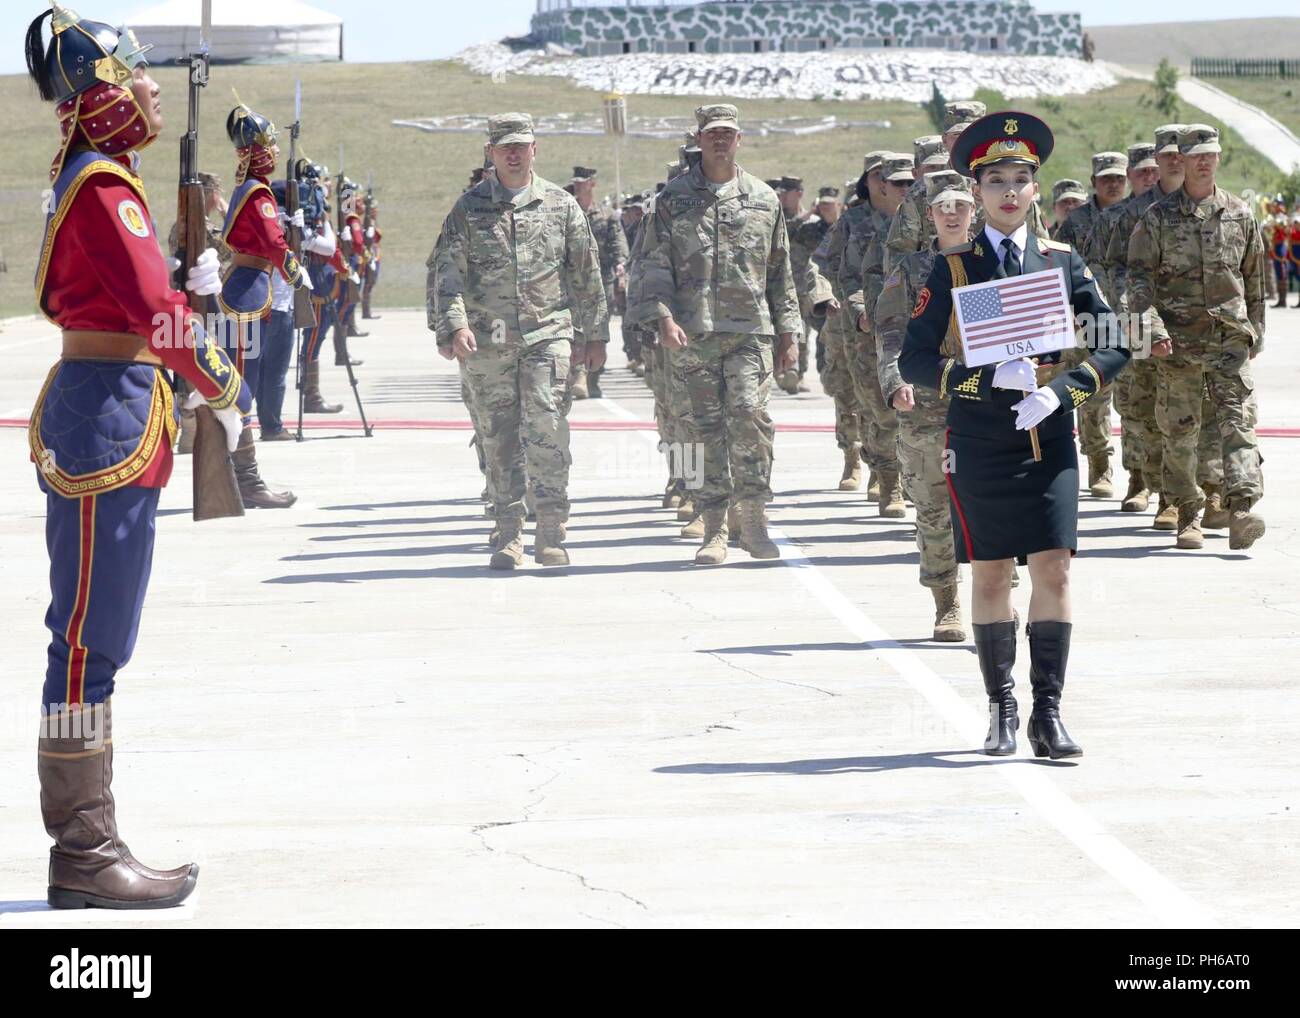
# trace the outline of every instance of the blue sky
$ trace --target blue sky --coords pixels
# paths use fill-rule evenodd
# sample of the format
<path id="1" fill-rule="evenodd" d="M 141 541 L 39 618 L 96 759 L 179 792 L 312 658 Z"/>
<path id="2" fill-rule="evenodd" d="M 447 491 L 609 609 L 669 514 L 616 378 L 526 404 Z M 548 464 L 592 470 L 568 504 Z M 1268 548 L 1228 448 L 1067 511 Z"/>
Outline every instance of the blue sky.
<path id="1" fill-rule="evenodd" d="M 446 57 L 472 43 L 526 32 L 536 0 L 437 0 L 418 2 L 412 0 L 304 0 L 314 6 L 344 17 L 346 57 L 351 61 L 403 61 Z M 1072 3 L 1068 0 L 1040 0 L 1034 5 L 1041 11 L 1083 11 L 1085 24 L 1113 24 L 1295 15 L 1295 3 L 1281 0 L 1240 0 L 1229 6 L 1218 0 L 1185 0 L 1158 8 L 1125 0 L 1090 0 L 1086 3 Z M 0 52 L 0 73 L 17 73 L 23 71 L 22 38 L 27 22 L 41 10 L 42 3 L 5 0 L 5 44 Z M 149 0 L 70 0 L 69 6 L 88 18 L 114 23 L 128 22 L 130 15 L 153 5 Z"/>

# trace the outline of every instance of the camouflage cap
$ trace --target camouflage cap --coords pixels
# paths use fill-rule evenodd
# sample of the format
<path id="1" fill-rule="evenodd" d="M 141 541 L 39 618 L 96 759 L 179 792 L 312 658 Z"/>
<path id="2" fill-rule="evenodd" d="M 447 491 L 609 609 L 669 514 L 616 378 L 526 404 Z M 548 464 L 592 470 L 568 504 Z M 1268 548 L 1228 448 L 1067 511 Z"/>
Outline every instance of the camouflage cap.
<path id="1" fill-rule="evenodd" d="M 883 178 L 891 182 L 910 182 L 914 180 L 914 172 L 915 162 L 911 155 L 904 153 L 888 153 L 881 165 Z"/>
<path id="2" fill-rule="evenodd" d="M 768 178 L 763 181 L 768 187 L 775 191 L 779 190 L 781 187 L 781 178 Z"/>
<path id="3" fill-rule="evenodd" d="M 728 128 L 739 132 L 738 115 L 738 109 L 732 104 L 710 104 L 698 107 L 695 111 L 695 115 L 700 132 L 716 128 Z"/>
<path id="4" fill-rule="evenodd" d="M 947 150 L 943 143 L 942 135 L 927 135 L 913 139 L 913 149 L 915 162 L 920 165 L 934 165 L 939 164 L 946 165 L 948 160 Z"/>
<path id="5" fill-rule="evenodd" d="M 1178 139 L 1181 132 L 1185 130 L 1186 125 L 1173 123 L 1157 127 L 1154 132 L 1154 137 L 1157 154 L 1161 154 L 1179 151 L 1179 143 Z"/>
<path id="6" fill-rule="evenodd" d="M 975 100 L 958 100 L 946 103 L 944 108 L 943 129 L 944 134 L 962 130 L 972 122 L 984 116 L 987 111 L 986 104 Z"/>
<path id="7" fill-rule="evenodd" d="M 1179 151 L 1184 155 L 1191 155 L 1217 153 L 1222 151 L 1219 141 L 1219 131 L 1210 125 L 1202 124 L 1185 125 L 1179 136 Z"/>
<path id="8" fill-rule="evenodd" d="M 1088 196 L 1083 184 L 1079 181 L 1071 178 L 1064 178 L 1055 182 L 1052 189 L 1052 200 L 1054 204 L 1064 199 L 1076 199 L 1082 202 L 1087 200 Z"/>
<path id="9" fill-rule="evenodd" d="M 574 166 L 570 183 L 577 183 L 593 179 L 597 176 L 597 170 L 593 168 L 581 166 Z"/>
<path id="10" fill-rule="evenodd" d="M 954 170 L 947 169 L 926 173 L 924 177 L 928 205 L 934 205 L 949 201 L 963 201 L 971 204 L 975 203 L 970 180 Z"/>
<path id="11" fill-rule="evenodd" d="M 1155 157 L 1156 145 L 1149 142 L 1140 142 L 1129 146 L 1127 155 L 1130 170 L 1159 167 Z"/>
<path id="12" fill-rule="evenodd" d="M 880 166 L 883 159 L 890 154 L 889 150 L 874 150 L 867 153 L 864 158 L 863 174 L 869 173 Z M 851 189 L 854 182 L 850 182 L 849 189 Z"/>
<path id="13" fill-rule="evenodd" d="M 800 191 L 804 190 L 802 178 L 793 176 L 783 176 L 780 180 L 780 189 L 787 191 Z"/>
<path id="14" fill-rule="evenodd" d="M 819 188 L 817 200 L 817 204 L 828 203 L 836 203 L 839 199 L 840 189 L 833 186 L 824 186 Z"/>
<path id="15" fill-rule="evenodd" d="M 533 118 L 525 113 L 511 112 L 488 117 L 487 126 L 490 145 L 497 145 L 521 143 L 529 143 L 535 141 Z"/>
<path id="16" fill-rule="evenodd" d="M 1128 158 L 1124 153 L 1112 151 L 1105 151 L 1093 155 L 1091 160 L 1092 176 L 1096 177 L 1110 175 L 1125 175 L 1128 167 Z"/>

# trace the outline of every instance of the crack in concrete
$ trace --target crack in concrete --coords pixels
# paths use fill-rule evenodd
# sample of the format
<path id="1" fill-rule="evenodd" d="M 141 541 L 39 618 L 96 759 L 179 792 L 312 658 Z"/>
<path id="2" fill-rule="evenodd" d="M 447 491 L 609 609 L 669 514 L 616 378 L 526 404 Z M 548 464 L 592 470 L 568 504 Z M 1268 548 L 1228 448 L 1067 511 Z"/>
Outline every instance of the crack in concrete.
<path id="1" fill-rule="evenodd" d="M 829 698 L 837 698 L 843 694 L 834 692 L 811 685 L 764 675 L 729 660 L 716 651 L 704 651 L 707 655 L 719 661 L 728 667 L 764 681 L 769 681 L 817 692 Z"/>
<path id="2" fill-rule="evenodd" d="M 518 753 L 511 755 L 529 764 L 544 767 L 552 771 L 551 776 L 539 784 L 529 789 L 527 794 L 537 797 L 524 805 L 519 819 L 487 822 L 472 826 L 470 832 L 489 853 L 513 856 L 534 867 L 574 878 L 588 891 L 616 895 L 648 912 L 648 906 L 642 901 L 618 889 L 603 887 L 592 883 L 580 872 L 542 863 L 520 850 L 494 847 L 487 841 L 487 832 L 500 828 L 510 827 L 528 823 L 532 820 L 533 811 L 546 799 L 543 789 L 558 778 L 562 772 L 538 761 L 526 754 Z M 546 750 L 537 756 L 547 755 L 572 744 L 564 743 Z M 616 927 L 621 925 L 611 920 L 597 920 L 609 922 Z"/>

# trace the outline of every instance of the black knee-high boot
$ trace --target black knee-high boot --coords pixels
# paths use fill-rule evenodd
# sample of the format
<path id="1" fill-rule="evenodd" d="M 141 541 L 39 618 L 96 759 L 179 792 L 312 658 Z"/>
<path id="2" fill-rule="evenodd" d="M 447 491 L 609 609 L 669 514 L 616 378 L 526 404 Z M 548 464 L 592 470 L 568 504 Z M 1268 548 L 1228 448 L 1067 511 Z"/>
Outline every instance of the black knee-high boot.
<path id="1" fill-rule="evenodd" d="M 984 748 L 988 755 L 1003 756 L 1014 755 L 1016 748 L 1016 732 L 1019 727 L 1018 707 L 1013 694 L 1014 682 L 1011 672 L 1015 662 L 1017 626 L 1014 620 L 993 623 L 973 625 L 975 645 L 989 704 L 990 725 Z"/>
<path id="2" fill-rule="evenodd" d="M 1072 629 L 1071 623 L 1055 621 L 1032 622 L 1027 628 L 1031 662 L 1031 683 L 1033 691 L 1033 708 L 1026 733 L 1036 757 L 1049 756 L 1052 760 L 1081 756 L 1083 751 L 1070 737 L 1060 718 L 1060 704 L 1069 652 Z"/>

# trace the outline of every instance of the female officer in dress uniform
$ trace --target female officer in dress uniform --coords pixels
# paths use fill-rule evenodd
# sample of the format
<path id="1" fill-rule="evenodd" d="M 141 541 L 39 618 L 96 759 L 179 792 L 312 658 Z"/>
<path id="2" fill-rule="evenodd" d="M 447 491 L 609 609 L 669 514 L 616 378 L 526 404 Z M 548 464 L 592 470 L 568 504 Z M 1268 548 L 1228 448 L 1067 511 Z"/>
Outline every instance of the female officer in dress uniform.
<path id="1" fill-rule="evenodd" d="M 1046 124 L 1029 114 L 999 111 L 971 123 L 951 151 L 953 168 L 975 180 L 974 190 L 986 223 L 972 243 L 937 259 L 913 310 L 899 364 L 903 379 L 951 398 L 948 416 L 948 481 L 958 560 L 972 564 L 972 617 L 977 653 L 990 705 L 990 728 L 984 749 L 993 756 L 1014 754 L 1019 720 L 1012 675 L 1017 635 L 1010 598 L 1013 563 L 1027 560 L 1033 588 L 1028 629 L 1034 709 L 1026 732 L 1036 756 L 1071 757 L 1083 754 L 1064 729 L 1059 710 L 1071 635 L 1068 573 L 1077 544 L 1078 465 L 1073 437 L 1074 411 L 1129 361 L 1116 320 L 1079 255 L 1068 245 L 1030 235 L 1025 221 L 1039 190 L 1035 175 L 1052 150 L 1053 136 Z M 1063 268 L 1068 298 L 1094 352 L 1085 362 L 1038 389 L 1035 361 L 1021 359 L 971 369 L 940 351 L 945 338 L 956 326 L 952 288 L 1052 268 Z M 1030 428 L 1036 428 L 1042 460 L 1034 460 Z M 1060 359 L 1051 353 L 1037 359 L 1045 365 Z"/>

